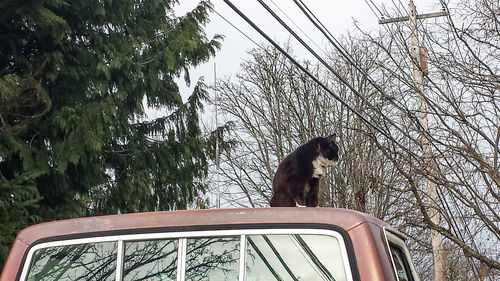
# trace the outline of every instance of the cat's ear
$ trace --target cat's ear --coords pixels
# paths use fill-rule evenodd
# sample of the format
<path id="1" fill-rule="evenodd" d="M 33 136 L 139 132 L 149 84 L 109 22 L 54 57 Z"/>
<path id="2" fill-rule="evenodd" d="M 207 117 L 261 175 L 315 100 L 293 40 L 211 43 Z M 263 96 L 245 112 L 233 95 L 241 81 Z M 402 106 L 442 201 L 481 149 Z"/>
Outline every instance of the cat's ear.
<path id="1" fill-rule="evenodd" d="M 326 138 L 330 141 L 335 141 L 336 137 L 337 137 L 336 134 L 337 133 L 334 133 Z"/>

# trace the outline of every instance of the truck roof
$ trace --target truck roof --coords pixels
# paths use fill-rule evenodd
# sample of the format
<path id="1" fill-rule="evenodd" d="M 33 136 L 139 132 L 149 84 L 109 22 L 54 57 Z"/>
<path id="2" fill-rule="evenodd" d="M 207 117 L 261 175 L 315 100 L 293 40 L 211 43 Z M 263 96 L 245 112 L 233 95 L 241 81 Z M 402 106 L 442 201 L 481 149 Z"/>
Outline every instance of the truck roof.
<path id="1" fill-rule="evenodd" d="M 18 276 L 18 266 L 22 263 L 28 250 L 36 244 L 45 242 L 85 237 L 130 234 L 149 232 L 172 231 L 188 231 L 212 229 L 234 229 L 250 227 L 288 227 L 295 225 L 309 225 L 314 228 L 320 225 L 337 227 L 349 232 L 353 229 L 359 232 L 372 228 L 390 227 L 388 224 L 372 216 L 351 210 L 334 208 L 252 208 L 228 209 L 187 210 L 124 214 L 81 218 L 48 222 L 28 227 L 19 233 L 12 247 L 2 272 L 1 280 L 13 280 L 13 276 Z M 352 239 L 356 239 L 357 234 L 353 233 Z M 365 226 L 360 230 L 361 224 Z"/>
<path id="2" fill-rule="evenodd" d="M 54 237 L 111 232 L 132 232 L 136 230 L 174 227 L 179 229 L 206 226 L 226 228 L 231 225 L 235 226 L 239 225 L 300 224 L 322 224 L 335 225 L 347 231 L 356 226 L 365 222 L 370 222 L 383 227 L 386 223 L 372 216 L 352 210 L 333 208 L 293 208 L 259 208 L 225 209 L 187 210 L 137 213 L 90 217 L 56 221 L 43 223 L 31 226 L 21 231 L 16 239 L 24 244 L 29 245 L 39 240 L 45 240 Z"/>

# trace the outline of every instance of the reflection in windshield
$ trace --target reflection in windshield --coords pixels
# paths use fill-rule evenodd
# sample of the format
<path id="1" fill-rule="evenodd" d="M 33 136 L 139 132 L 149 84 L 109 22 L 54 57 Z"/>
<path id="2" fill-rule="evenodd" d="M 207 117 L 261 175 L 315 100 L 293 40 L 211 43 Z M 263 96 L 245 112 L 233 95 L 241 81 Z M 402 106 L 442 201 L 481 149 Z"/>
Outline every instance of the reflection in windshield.
<path id="1" fill-rule="evenodd" d="M 328 236 L 312 235 L 253 235 L 247 237 L 246 276 L 246 281 L 262 281 L 266 280 L 289 281 L 303 281 L 307 280 L 312 281 L 346 281 L 346 277 L 344 265 L 341 257 L 340 248 L 337 239 Z"/>
<path id="2" fill-rule="evenodd" d="M 398 280 L 403 281 L 408 281 L 413 280 L 411 275 L 410 268 L 407 262 L 404 254 L 401 248 L 392 244 L 390 244 L 390 248 L 392 257 L 394 264 L 397 276 L 398 276 Z"/>
<path id="3" fill-rule="evenodd" d="M 186 280 L 191 281 L 211 280 L 224 281 L 233 281 L 238 280 L 239 254 L 240 241 L 239 237 L 227 237 L 223 238 L 204 238 L 188 239 L 187 247 L 186 266 Z"/>
<path id="4" fill-rule="evenodd" d="M 240 275 L 240 255 L 245 254 L 243 275 L 245 281 L 348 281 L 340 243 L 334 236 L 322 235 L 270 234 L 268 235 L 245 235 L 245 248 L 241 250 L 241 237 L 180 238 L 137 241 L 124 241 L 123 265 L 122 270 L 123 281 L 151 281 L 156 280 L 173 281 L 184 275 L 186 281 L 237 281 Z M 116 274 L 117 242 L 105 242 L 53 247 L 42 249 L 35 251 L 28 275 L 28 281 L 75 280 L 114 280 Z M 404 273 L 404 262 L 399 262 L 398 275 L 402 279 L 411 281 Z M 402 255 L 392 250 L 394 260 L 399 261 Z M 180 262 L 184 263 L 179 269 Z"/>
<path id="5" fill-rule="evenodd" d="M 176 280 L 177 262 L 178 240 L 159 240 L 132 242 L 125 242 L 125 251 L 123 275 L 123 281 L 156 280 L 162 280 L 169 281 Z"/>
<path id="6" fill-rule="evenodd" d="M 33 260 L 28 277 L 27 281 L 42 281 L 59 280 L 63 281 L 78 280 L 115 280 L 116 254 L 117 242 L 108 242 L 106 243 L 99 243 L 54 247 L 39 250 L 35 252 Z"/>

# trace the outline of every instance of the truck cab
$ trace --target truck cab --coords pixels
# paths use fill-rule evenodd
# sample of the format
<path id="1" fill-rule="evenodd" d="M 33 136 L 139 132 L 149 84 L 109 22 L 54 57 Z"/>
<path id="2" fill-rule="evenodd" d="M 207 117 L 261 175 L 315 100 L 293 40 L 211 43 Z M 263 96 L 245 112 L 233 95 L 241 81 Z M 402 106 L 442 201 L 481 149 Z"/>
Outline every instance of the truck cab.
<path id="1" fill-rule="evenodd" d="M 366 214 L 345 209 L 323 208 L 249 208 L 153 212 L 82 218 L 44 223 L 26 228 L 20 232 L 13 245 L 3 269 L 0 281 L 69 280 L 162 280 L 175 281 L 222 280 L 255 281 L 260 280 L 321 281 L 418 281 L 403 235 L 386 223 Z"/>

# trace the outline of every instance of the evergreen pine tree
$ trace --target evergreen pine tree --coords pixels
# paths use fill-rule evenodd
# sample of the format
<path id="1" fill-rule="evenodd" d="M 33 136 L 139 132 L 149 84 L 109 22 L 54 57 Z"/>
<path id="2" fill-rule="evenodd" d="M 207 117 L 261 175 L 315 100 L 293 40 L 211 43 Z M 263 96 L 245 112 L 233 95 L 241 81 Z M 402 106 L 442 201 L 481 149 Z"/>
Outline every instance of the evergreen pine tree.
<path id="1" fill-rule="evenodd" d="M 187 101 L 183 102 L 175 79 L 184 73 L 185 82 L 189 83 L 188 69 L 208 60 L 220 46 L 221 35 L 208 40 L 202 29 L 207 22 L 210 3 L 203 1 L 192 11 L 181 17 L 174 16 L 173 8 L 177 1 L 169 0 L 76 0 L 10 1 L 0 1 L 0 263 L 1 265 L 16 233 L 23 227 L 36 222 L 87 215 L 177 209 L 186 208 L 205 189 L 201 181 L 207 173 L 208 140 L 201 136 L 198 119 L 206 93 L 203 83 L 198 83 Z M 155 119 L 147 118 L 146 107 L 165 112 L 163 117 Z"/>

